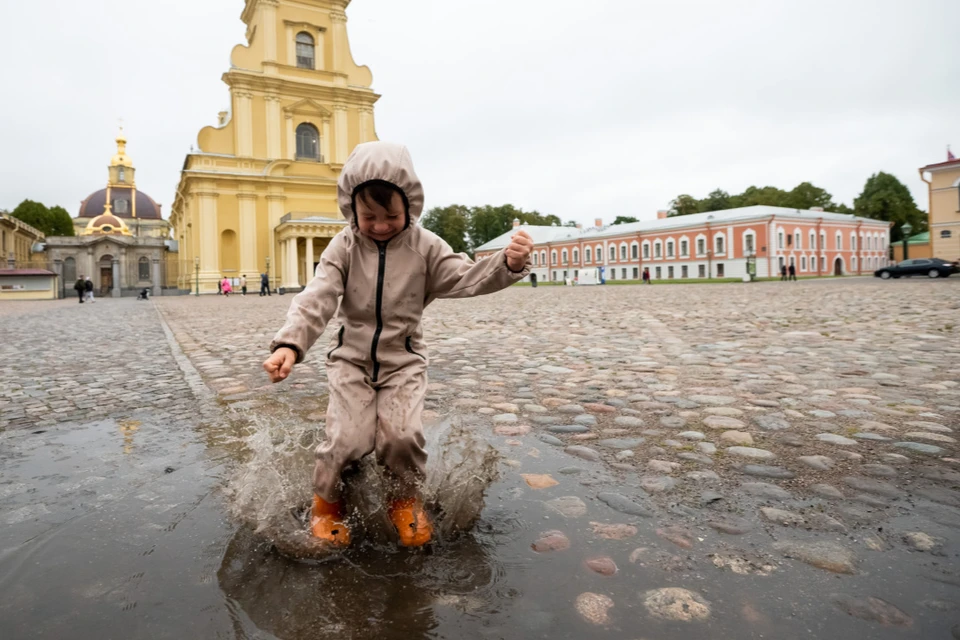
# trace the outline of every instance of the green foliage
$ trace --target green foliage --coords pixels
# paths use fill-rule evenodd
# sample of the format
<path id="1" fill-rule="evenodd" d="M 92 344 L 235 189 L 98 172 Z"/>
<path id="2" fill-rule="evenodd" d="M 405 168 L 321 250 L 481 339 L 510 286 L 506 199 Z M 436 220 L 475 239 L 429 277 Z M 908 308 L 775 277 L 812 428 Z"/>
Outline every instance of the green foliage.
<path id="1" fill-rule="evenodd" d="M 513 229 L 513 222 L 516 218 L 523 224 L 541 226 L 561 225 L 561 219 L 554 215 L 543 215 L 536 211 L 525 211 L 508 204 L 500 206 L 487 205 L 476 207 L 467 207 L 463 205 L 453 205 L 430 209 L 421 217 L 421 224 L 441 237 L 457 252 L 464 252 L 472 255 L 475 248 Z M 569 221 L 566 226 L 576 226 L 576 221 Z"/>
<path id="2" fill-rule="evenodd" d="M 61 207 L 57 206 L 49 209 L 41 203 L 27 199 L 22 202 L 12 211 L 10 215 L 39 230 L 47 236 L 71 236 L 75 235 L 72 221 L 67 211 Z"/>
<path id="3" fill-rule="evenodd" d="M 54 206 L 49 209 L 52 232 L 45 234 L 55 236 L 74 236 L 75 232 L 72 218 L 68 212 L 61 206 Z"/>
<path id="4" fill-rule="evenodd" d="M 854 210 L 857 215 L 891 222 L 895 223 L 891 230 L 891 242 L 902 240 L 901 226 L 907 221 L 912 225 L 911 236 L 928 230 L 927 215 L 917 207 L 908 188 L 892 175 L 882 171 L 871 176 L 867 181 L 862 192 L 854 201 Z"/>
<path id="5" fill-rule="evenodd" d="M 849 208 L 841 204 L 834 204 L 831 193 L 808 182 L 803 182 L 789 192 L 772 186 L 759 187 L 750 186 L 741 193 L 732 195 L 720 189 L 716 189 L 700 201 L 687 194 L 682 194 L 670 203 L 671 216 L 683 215 L 759 205 L 783 207 L 805 210 L 815 207 L 823 207 L 826 211 L 849 212 Z"/>
<path id="6" fill-rule="evenodd" d="M 614 226 L 622 224 L 633 223 L 638 222 L 637 218 L 629 216 L 618 216 L 611 225 L 615 225 Z"/>
<path id="7" fill-rule="evenodd" d="M 467 237 L 468 227 L 470 216 L 470 209 L 462 205 L 451 205 L 446 207 L 435 207 L 426 212 L 421 219 L 422 225 L 445 240 L 456 253 L 467 253 L 471 250 Z"/>
<path id="8" fill-rule="evenodd" d="M 694 198 L 687 194 L 682 194 L 670 203 L 670 216 L 677 216 L 694 214 L 699 212 L 699 202 Z"/>

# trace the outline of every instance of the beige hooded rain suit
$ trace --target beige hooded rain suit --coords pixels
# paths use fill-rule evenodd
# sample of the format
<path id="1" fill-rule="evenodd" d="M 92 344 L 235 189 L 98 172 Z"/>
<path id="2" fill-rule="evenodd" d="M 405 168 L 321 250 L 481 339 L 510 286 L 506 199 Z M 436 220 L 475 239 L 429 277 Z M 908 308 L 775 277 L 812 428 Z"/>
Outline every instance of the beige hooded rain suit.
<path id="1" fill-rule="evenodd" d="M 406 147 L 382 142 L 360 144 L 348 158 L 338 183 L 338 196 L 341 213 L 351 225 L 333 238 L 321 256 L 314 279 L 293 300 L 284 325 L 271 344 L 271 351 L 285 345 L 295 350 L 300 363 L 335 314 L 340 328 L 325 355 L 330 393 L 326 429 L 327 441 L 317 447 L 314 492 L 329 503 L 340 499 L 342 469 L 376 450 L 377 460 L 397 478 L 399 494 L 414 492 L 423 479 L 426 460 L 421 418 L 427 383 L 427 355 L 421 329 L 422 310 L 436 298 L 464 298 L 497 292 L 529 274 L 529 262 L 522 272 L 511 272 L 502 252 L 476 263 L 463 254 L 455 254 L 444 240 L 417 224 L 424 205 L 423 190 Z M 354 199 L 358 188 L 371 181 L 385 181 L 399 188 L 405 196 L 408 212 L 407 228 L 389 240 L 381 243 L 361 234 L 355 223 Z"/>

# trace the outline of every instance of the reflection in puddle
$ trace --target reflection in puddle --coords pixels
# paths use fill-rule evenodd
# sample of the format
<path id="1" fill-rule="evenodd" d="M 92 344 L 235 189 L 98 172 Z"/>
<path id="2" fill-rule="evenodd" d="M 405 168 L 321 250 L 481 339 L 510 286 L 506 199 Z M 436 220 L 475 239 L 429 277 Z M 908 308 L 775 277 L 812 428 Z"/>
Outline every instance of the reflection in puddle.
<path id="1" fill-rule="evenodd" d="M 235 536 L 228 547 L 218 574 L 220 586 L 227 596 L 236 601 L 257 627 L 281 638 L 426 638 L 438 627 L 445 612 L 454 615 L 484 615 L 497 598 L 496 582 L 504 573 L 495 563 L 491 550 L 468 534 L 436 547 L 429 553 L 364 544 L 356 545 L 343 554 L 323 561 L 293 561 L 278 554 L 269 544 L 244 527 Z"/>
<path id="2" fill-rule="evenodd" d="M 123 438 L 123 453 L 128 455 L 134 450 L 134 436 L 141 426 L 141 422 L 137 420 L 126 420 L 118 422 L 118 428 Z"/>

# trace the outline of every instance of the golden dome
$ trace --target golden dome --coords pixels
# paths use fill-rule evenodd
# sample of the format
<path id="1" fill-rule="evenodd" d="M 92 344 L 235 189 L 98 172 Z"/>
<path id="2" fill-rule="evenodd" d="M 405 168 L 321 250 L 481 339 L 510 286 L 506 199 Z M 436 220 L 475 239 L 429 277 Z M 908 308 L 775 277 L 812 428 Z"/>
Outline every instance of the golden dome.
<path id="1" fill-rule="evenodd" d="M 105 208 L 104 213 L 90 220 L 85 229 L 82 235 L 118 235 L 131 236 L 132 234 L 122 219 L 115 216 L 111 213 L 109 203 Z"/>
<path id="2" fill-rule="evenodd" d="M 126 153 L 126 146 L 127 140 L 121 127 L 120 132 L 116 138 L 117 148 L 117 152 L 111 160 L 110 166 L 117 166 L 132 167 L 132 161 Z"/>

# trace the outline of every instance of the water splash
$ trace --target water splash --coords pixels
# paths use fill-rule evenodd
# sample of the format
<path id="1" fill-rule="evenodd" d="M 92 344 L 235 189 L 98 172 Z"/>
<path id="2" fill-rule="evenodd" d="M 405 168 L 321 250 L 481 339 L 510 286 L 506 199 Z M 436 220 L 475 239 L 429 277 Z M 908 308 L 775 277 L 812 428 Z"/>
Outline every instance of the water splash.
<path id="1" fill-rule="evenodd" d="M 269 541 L 284 555 L 294 558 L 321 559 L 332 554 L 329 548 L 316 542 L 306 530 L 306 509 L 311 500 L 314 451 L 323 439 L 323 430 L 315 424 L 286 422 L 260 416 L 251 422 L 244 443 L 249 458 L 239 465 L 227 489 L 233 514 L 259 537 Z M 488 442 L 455 419 L 425 426 L 426 449 L 428 453 L 427 474 L 423 492 L 427 507 L 435 519 L 437 536 L 441 542 L 473 527 L 483 510 L 485 490 L 498 478 L 499 454 Z M 347 516 L 355 540 L 380 545 L 396 543 L 396 533 L 389 521 L 385 502 L 387 480 L 372 456 L 368 456 L 353 469 L 344 473 Z"/>

